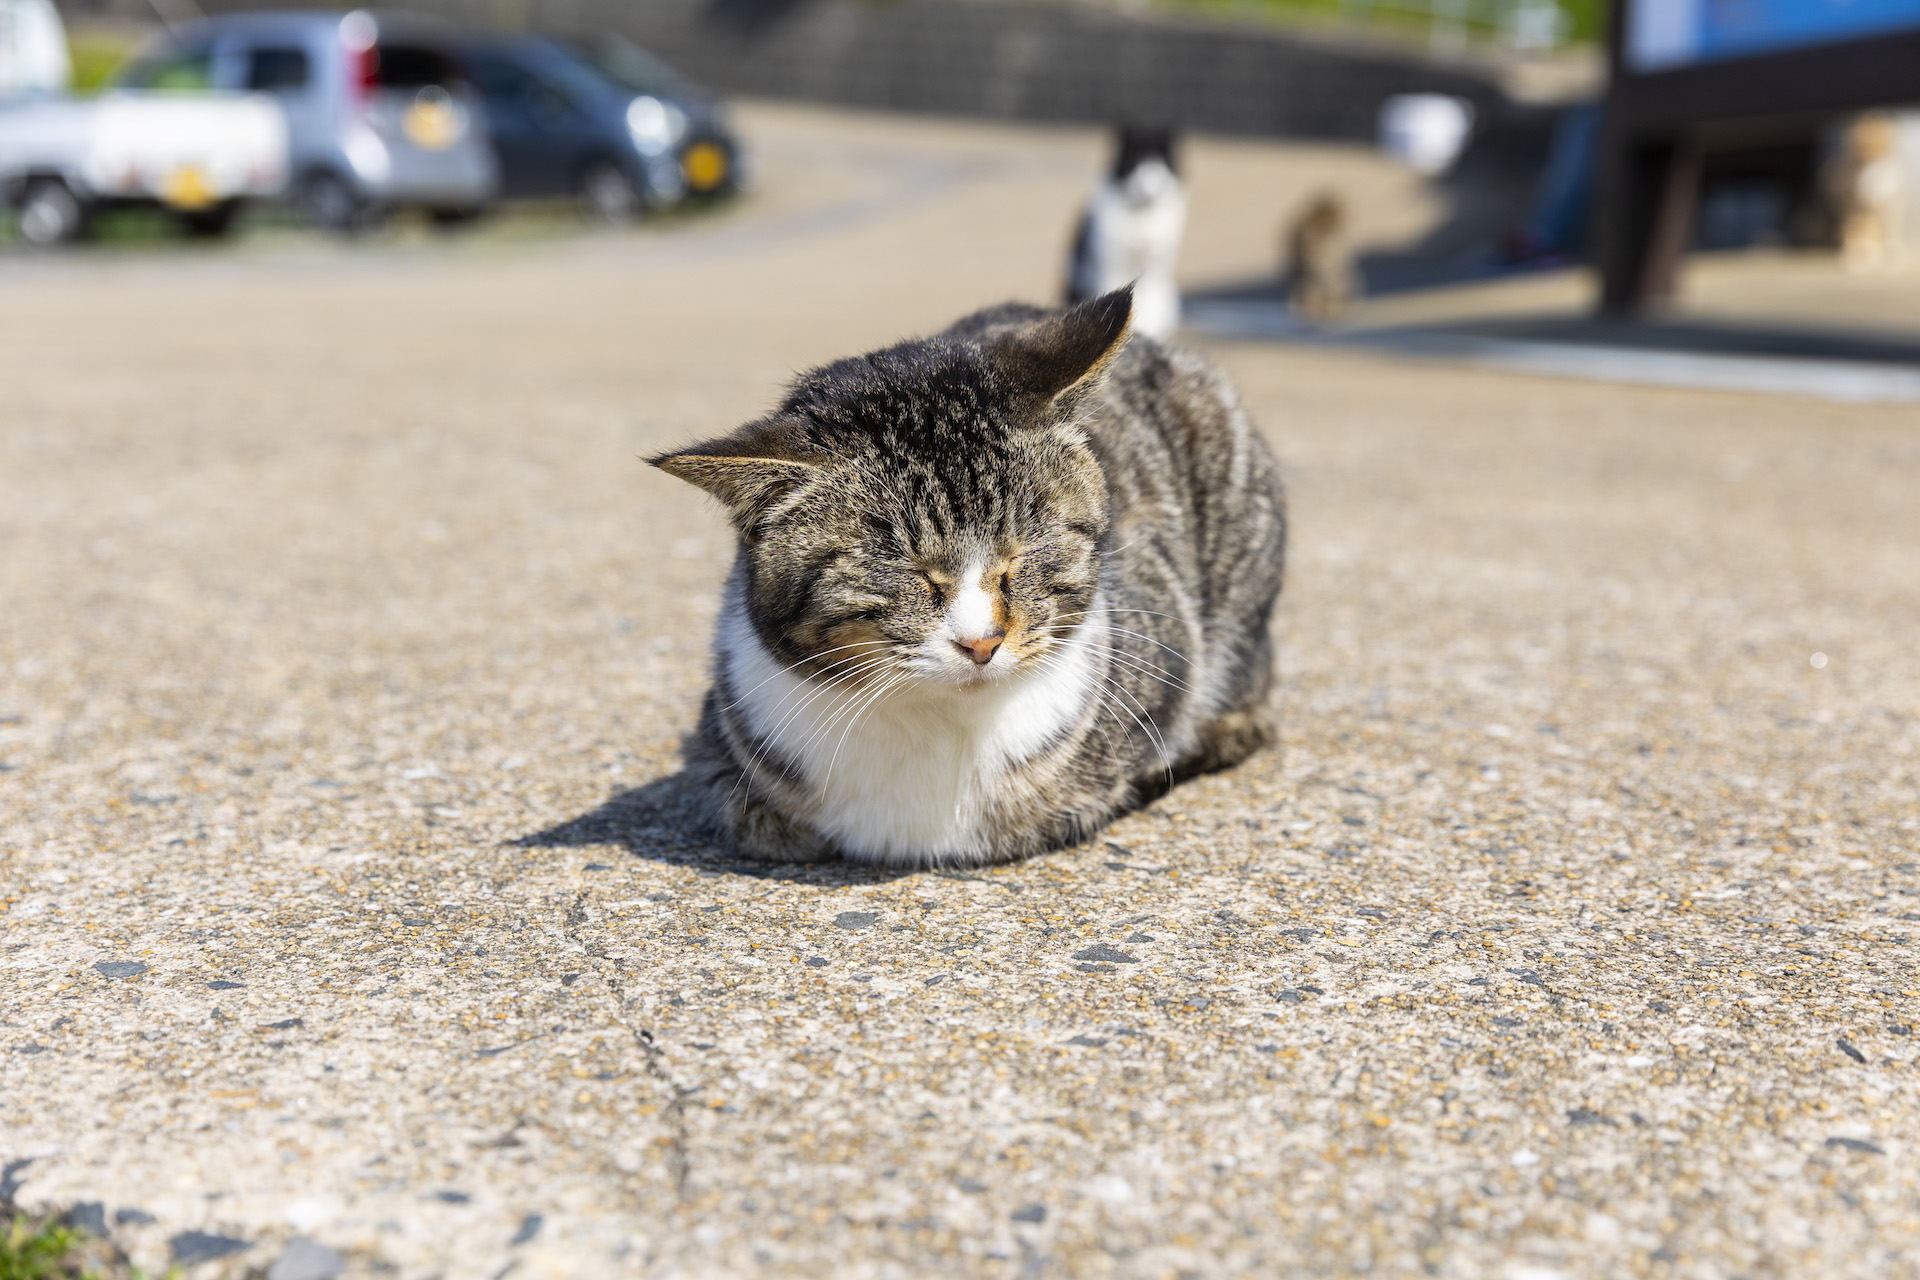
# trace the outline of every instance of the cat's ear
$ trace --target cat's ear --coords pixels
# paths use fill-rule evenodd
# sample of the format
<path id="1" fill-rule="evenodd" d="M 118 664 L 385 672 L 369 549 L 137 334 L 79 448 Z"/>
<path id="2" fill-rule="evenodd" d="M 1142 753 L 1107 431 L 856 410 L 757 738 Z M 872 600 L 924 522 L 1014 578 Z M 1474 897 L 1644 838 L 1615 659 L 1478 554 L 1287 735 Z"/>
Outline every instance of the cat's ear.
<path id="1" fill-rule="evenodd" d="M 757 517 L 813 477 L 826 459 L 810 445 L 800 424 L 788 420 L 774 419 L 749 424 L 732 434 L 648 458 L 649 463 L 708 492 L 724 504 L 743 533 L 750 530 Z"/>
<path id="2" fill-rule="evenodd" d="M 992 354 L 1010 379 L 1022 390 L 1048 404 L 1066 393 L 1089 389 L 1121 351 L 1129 332 L 1132 303 L 1131 284 L 1080 304 L 998 339 Z"/>

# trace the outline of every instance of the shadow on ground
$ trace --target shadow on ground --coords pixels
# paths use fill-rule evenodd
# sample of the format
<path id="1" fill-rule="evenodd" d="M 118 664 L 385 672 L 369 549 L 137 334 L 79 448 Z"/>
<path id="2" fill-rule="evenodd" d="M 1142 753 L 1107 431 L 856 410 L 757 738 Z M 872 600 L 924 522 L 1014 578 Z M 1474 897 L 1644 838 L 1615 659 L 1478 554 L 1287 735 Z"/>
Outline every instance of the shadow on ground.
<path id="1" fill-rule="evenodd" d="M 1684 352 L 1689 354 L 1834 360 L 1905 366 L 1920 365 L 1920 339 L 1847 330 L 1713 321 L 1629 320 L 1592 316 L 1522 316 L 1411 328 L 1403 332 L 1600 347 L 1640 351 Z"/>
<path id="2" fill-rule="evenodd" d="M 1521 344 L 1600 353 L 1631 353 L 1758 360 L 1838 362 L 1900 370 L 1920 369 L 1920 337 L 1829 327 L 1736 322 L 1723 320 L 1630 319 L 1591 315 L 1543 314 L 1484 317 L 1407 325 L 1324 327 L 1296 318 L 1277 288 L 1248 286 L 1187 296 L 1188 319 L 1196 328 L 1223 337 L 1357 345 L 1426 356 L 1474 354 L 1493 346 Z"/>
<path id="3" fill-rule="evenodd" d="M 635 857 L 695 870 L 704 875 L 727 875 L 840 887 L 886 883 L 918 873 L 909 869 L 883 868 L 839 861 L 822 863 L 769 863 L 743 860 L 724 844 L 701 809 L 697 791 L 681 772 L 617 793 L 593 809 L 547 829 L 510 842 L 517 848 L 575 848 L 619 846 Z"/>

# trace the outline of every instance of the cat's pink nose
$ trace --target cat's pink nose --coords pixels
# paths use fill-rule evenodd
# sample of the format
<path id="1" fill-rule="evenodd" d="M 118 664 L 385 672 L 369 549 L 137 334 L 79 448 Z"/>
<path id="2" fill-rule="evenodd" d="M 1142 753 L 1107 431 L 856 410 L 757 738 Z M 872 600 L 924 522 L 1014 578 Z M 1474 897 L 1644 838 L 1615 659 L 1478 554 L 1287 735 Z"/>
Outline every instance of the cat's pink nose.
<path id="1" fill-rule="evenodd" d="M 990 662 L 1004 639 L 1004 635 L 990 635 L 974 639 L 953 641 L 957 647 L 968 655 L 975 664 L 983 666 Z"/>

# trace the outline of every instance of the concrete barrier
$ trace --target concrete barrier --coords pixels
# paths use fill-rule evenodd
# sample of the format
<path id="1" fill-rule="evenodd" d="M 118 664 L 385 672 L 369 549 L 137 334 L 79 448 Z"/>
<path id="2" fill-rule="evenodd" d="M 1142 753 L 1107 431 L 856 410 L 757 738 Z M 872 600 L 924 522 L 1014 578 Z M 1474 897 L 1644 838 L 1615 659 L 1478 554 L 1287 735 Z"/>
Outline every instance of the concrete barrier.
<path id="1" fill-rule="evenodd" d="M 1393 93 L 1452 93 L 1473 101 L 1483 121 L 1499 116 L 1507 101 L 1493 72 L 1371 42 L 1285 32 L 1258 25 L 1058 3 L 1019 3 L 1009 0 L 630 0 L 405 0 L 381 7 L 535 30 L 609 30 L 625 35 L 700 81 L 724 92 L 950 115 L 1058 122 L 1152 121 L 1220 133 L 1343 139 L 1371 138 L 1379 103 Z M 207 0 L 209 12 L 262 7 L 260 0 Z"/>

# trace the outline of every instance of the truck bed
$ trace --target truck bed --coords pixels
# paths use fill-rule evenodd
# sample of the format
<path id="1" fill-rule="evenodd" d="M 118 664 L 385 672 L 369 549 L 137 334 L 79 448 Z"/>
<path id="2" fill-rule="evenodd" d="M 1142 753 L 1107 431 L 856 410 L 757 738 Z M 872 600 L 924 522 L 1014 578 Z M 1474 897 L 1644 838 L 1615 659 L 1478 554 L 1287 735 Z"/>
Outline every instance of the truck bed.
<path id="1" fill-rule="evenodd" d="M 36 177 L 59 178 L 82 199 L 155 201 L 190 210 L 236 199 L 277 195 L 286 185 L 289 169 L 286 119 L 278 105 L 265 95 L 238 93 L 184 93 L 121 91 L 97 99 L 41 98 L 0 106 L 0 187 L 13 188 Z"/>

